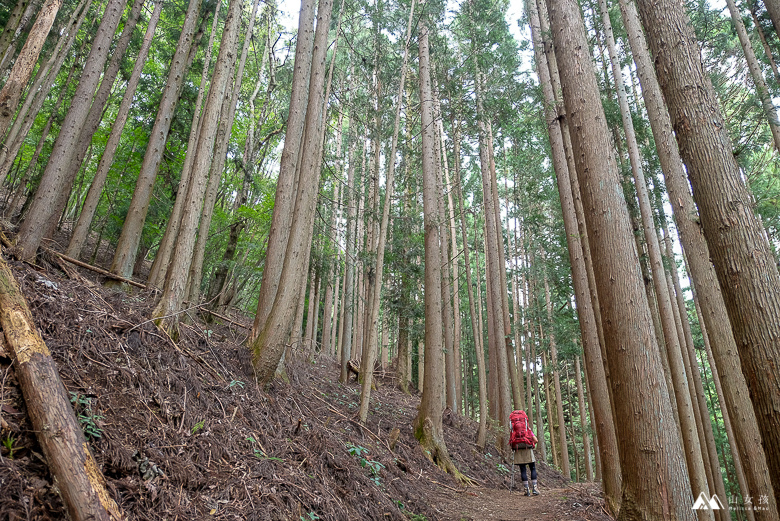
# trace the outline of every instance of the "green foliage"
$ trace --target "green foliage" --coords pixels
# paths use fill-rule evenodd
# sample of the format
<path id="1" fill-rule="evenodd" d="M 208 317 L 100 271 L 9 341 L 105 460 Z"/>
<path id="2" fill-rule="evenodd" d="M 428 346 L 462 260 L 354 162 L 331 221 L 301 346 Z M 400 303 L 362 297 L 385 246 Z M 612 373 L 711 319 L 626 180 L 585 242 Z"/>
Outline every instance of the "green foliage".
<path id="1" fill-rule="evenodd" d="M 201 420 L 196 423 L 191 429 L 191 434 L 193 435 L 204 428 L 205 424 L 205 421 Z"/>
<path id="2" fill-rule="evenodd" d="M 7 459 L 14 459 L 14 452 L 18 449 L 15 445 L 16 440 L 10 432 L 2 442 L 3 446 L 5 447 L 8 452 Z"/>
<path id="3" fill-rule="evenodd" d="M 104 416 L 96 414 L 93 410 L 92 398 L 72 391 L 70 393 L 70 400 L 74 407 L 78 421 L 81 426 L 86 438 L 91 439 L 101 438 L 103 431 L 99 424 L 104 418 Z"/>
<path id="4" fill-rule="evenodd" d="M 369 451 L 366 447 L 358 446 L 348 442 L 346 446 L 349 453 L 357 458 L 360 466 L 368 469 L 371 475 L 369 478 L 379 487 L 381 484 L 379 475 L 381 470 L 385 468 L 385 466 L 379 462 L 368 458 L 368 453 Z"/>

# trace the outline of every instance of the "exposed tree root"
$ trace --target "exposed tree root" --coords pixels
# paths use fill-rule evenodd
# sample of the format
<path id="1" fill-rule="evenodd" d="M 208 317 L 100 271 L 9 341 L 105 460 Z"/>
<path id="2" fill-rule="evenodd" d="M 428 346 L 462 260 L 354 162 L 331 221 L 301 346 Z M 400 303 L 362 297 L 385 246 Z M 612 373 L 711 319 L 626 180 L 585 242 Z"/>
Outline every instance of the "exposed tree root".
<path id="1" fill-rule="evenodd" d="M 426 457 L 439 467 L 443 471 L 452 475 L 461 483 L 465 485 L 473 485 L 472 481 L 465 475 L 459 471 L 450 458 L 446 445 L 440 432 L 437 433 L 433 423 L 430 418 L 426 417 L 421 427 L 419 424 L 415 430 L 415 434 Z"/>

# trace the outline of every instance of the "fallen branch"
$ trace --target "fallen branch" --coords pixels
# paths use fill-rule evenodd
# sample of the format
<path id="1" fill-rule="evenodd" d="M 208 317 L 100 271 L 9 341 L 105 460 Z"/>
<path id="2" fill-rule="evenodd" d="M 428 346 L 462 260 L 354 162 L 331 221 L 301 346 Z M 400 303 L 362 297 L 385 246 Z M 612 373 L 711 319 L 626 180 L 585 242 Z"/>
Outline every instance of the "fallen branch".
<path id="1" fill-rule="evenodd" d="M 143 289 L 148 289 L 145 285 L 132 280 L 117 275 L 98 267 L 92 266 L 76 259 L 72 258 L 54 250 L 42 246 L 41 249 L 47 252 L 55 255 L 70 263 L 97 273 L 109 278 Z"/>
<path id="2" fill-rule="evenodd" d="M 22 391 L 32 425 L 45 455 L 50 471 L 71 519 L 75 521 L 111 521 L 124 519 L 123 513 L 107 491 L 105 480 L 88 447 L 81 428 L 76 418 L 67 393 L 48 349 L 37 330 L 27 303 L 20 291 L 16 280 L 5 261 L 0 258 L 0 320 L 8 349 L 13 359 L 17 377 Z"/>
<path id="3" fill-rule="evenodd" d="M 217 318 L 228 322 L 235 325 L 243 328 L 247 330 L 251 330 L 251 326 L 246 325 L 235 321 L 227 317 L 213 311 L 205 307 L 204 308 L 205 304 L 201 305 L 198 305 L 197 308 L 210 314 Z"/>

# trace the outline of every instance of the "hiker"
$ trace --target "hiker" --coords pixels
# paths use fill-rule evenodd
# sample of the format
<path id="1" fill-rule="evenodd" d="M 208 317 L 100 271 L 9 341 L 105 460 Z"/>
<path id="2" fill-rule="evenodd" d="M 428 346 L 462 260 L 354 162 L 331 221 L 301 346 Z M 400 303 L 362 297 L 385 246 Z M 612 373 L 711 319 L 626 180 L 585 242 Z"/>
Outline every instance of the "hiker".
<path id="1" fill-rule="evenodd" d="M 510 445 L 513 450 L 513 470 L 515 465 L 519 465 L 526 496 L 539 495 L 539 491 L 537 487 L 537 474 L 535 464 L 535 456 L 533 450 L 538 441 L 536 437 L 529 427 L 528 418 L 524 410 L 516 410 L 510 416 L 510 437 L 509 441 Z M 532 489 L 529 485 L 526 469 L 526 464 L 530 468 Z"/>

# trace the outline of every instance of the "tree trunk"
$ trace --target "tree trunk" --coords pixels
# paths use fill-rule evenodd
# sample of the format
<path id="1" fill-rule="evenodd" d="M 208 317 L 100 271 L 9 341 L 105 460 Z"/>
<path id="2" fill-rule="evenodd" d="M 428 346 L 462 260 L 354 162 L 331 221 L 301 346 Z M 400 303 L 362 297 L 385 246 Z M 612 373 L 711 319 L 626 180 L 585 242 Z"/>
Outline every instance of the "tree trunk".
<path id="1" fill-rule="evenodd" d="M 178 313 L 184 299 L 189 267 L 195 244 L 197 227 L 202 213 L 205 194 L 215 146 L 216 133 L 221 118 L 227 117 L 221 111 L 227 88 L 237 58 L 236 53 L 243 0 L 231 0 L 225 22 L 220 49 L 213 75 L 212 84 L 204 110 L 202 125 L 193 162 L 193 168 L 182 218 L 182 224 L 160 301 L 153 311 L 152 316 L 159 327 L 175 335 L 178 323 Z M 218 177 L 222 172 L 213 172 Z"/>
<path id="2" fill-rule="evenodd" d="M 780 121 L 779 123 L 776 109 L 772 101 L 770 93 L 751 43 L 741 14 L 734 0 L 726 0 L 734 27 L 739 38 L 752 80 L 756 89 L 756 93 L 761 103 L 763 110 L 771 131 L 776 150 L 780 153 Z M 780 0 L 767 0 L 767 4 L 771 3 L 780 6 Z"/>
<path id="3" fill-rule="evenodd" d="M 557 180 L 572 273 L 576 304 L 587 371 L 593 376 L 589 390 L 590 403 L 594 413 L 592 419 L 599 443 L 597 457 L 605 469 L 601 474 L 608 507 L 613 514 L 617 514 L 620 504 L 621 476 L 617 442 L 608 380 L 605 371 L 605 364 L 599 339 L 596 317 L 589 287 L 586 262 L 583 252 L 585 245 L 579 232 L 571 182 L 571 177 L 577 174 L 570 170 L 563 138 L 562 118 L 558 117 L 554 91 L 548 63 L 552 62 L 557 70 L 554 53 L 549 52 L 546 59 L 540 32 L 540 22 L 536 2 L 531 0 L 528 4 L 535 55 L 544 97 L 547 109 L 545 113 L 553 156 L 553 165 Z M 561 104 L 558 108 L 563 116 L 564 110 Z"/>
<path id="4" fill-rule="evenodd" d="M 780 279 L 773 255 L 762 227 L 752 210 L 752 199 L 740 176 L 724 121 L 709 79 L 702 68 L 699 48 L 682 4 L 672 0 L 641 0 L 638 5 L 653 55 L 660 85 L 669 109 L 681 155 L 686 165 L 704 231 L 727 308 L 758 423 L 776 499 L 780 494 L 780 396 L 780 334 Z"/>
<path id="5" fill-rule="evenodd" d="M 629 158 L 641 215 L 642 230 L 645 238 L 652 272 L 652 277 L 673 384 L 689 475 L 694 496 L 700 491 L 709 489 L 698 431 L 694 406 L 689 390 L 692 376 L 684 363 L 685 350 L 684 339 L 678 335 L 671 298 L 664 268 L 639 150 L 615 44 L 606 0 L 599 0 L 609 56 L 622 118 Z M 698 513 L 700 518 L 711 518 L 705 511 L 701 509 Z"/>
<path id="6" fill-rule="evenodd" d="M 31 77 L 40 52 L 46 40 L 63 0 L 47 0 L 41 9 L 22 49 L 14 64 L 9 76 L 0 92 L 0 140 L 4 136 L 15 113 L 23 91 Z"/>
<path id="7" fill-rule="evenodd" d="M 15 45 L 10 45 L 16 42 L 19 35 L 24 27 L 25 23 L 24 17 L 29 11 L 34 12 L 36 5 L 28 0 L 17 0 L 13 8 L 8 15 L 7 21 L 0 37 L 0 69 L 0 77 L 5 76 L 6 66 L 12 56 L 15 52 Z"/>
<path id="8" fill-rule="evenodd" d="M 75 145 L 84 126 L 92 99 L 110 49 L 110 44 L 120 20 L 126 0 L 110 0 L 107 5 L 95 38 L 77 89 L 53 147 L 49 162 L 44 173 L 31 206 L 19 230 L 17 247 L 19 257 L 25 260 L 33 260 L 44 234 L 60 216 L 67 201 L 60 205 L 58 199 L 62 192 L 70 192 L 65 173 L 75 154 Z"/>
<path id="9" fill-rule="evenodd" d="M 486 374 L 484 364 L 484 349 L 482 343 L 480 319 L 482 315 L 475 312 L 475 298 L 472 284 L 470 254 L 469 250 L 463 197 L 461 188 L 460 147 L 460 126 L 457 126 L 453 140 L 454 146 L 453 156 L 454 164 L 455 189 L 457 193 L 461 231 L 462 235 L 465 271 L 469 305 L 469 310 L 477 369 L 479 409 L 479 423 L 476 444 L 482 451 L 486 445 L 487 417 L 486 411 L 487 403 Z"/>
<path id="10" fill-rule="evenodd" d="M 677 146 L 674 141 L 672 127 L 652 65 L 634 3 L 621 1 L 621 8 L 649 116 L 678 230 L 698 301 L 701 305 L 703 320 L 712 347 L 716 369 L 729 384 L 724 387 L 724 409 L 731 417 L 740 419 L 732 423 L 736 434 L 733 439 L 744 467 L 748 487 L 754 494 L 771 488 L 769 473 L 756 419 L 745 380 L 740 368 L 737 348 L 721 291 L 710 257 L 709 249 L 699 224 L 698 211 L 693 200 Z M 776 499 L 773 494 L 768 494 L 769 512 L 777 512 Z M 761 511 L 755 511 L 756 516 L 760 519 Z M 749 496 L 747 489 L 743 495 Z"/>
<path id="11" fill-rule="evenodd" d="M 494 206 L 496 199 L 493 194 L 495 189 L 494 177 L 491 172 L 492 160 L 492 151 L 490 147 L 489 128 L 482 105 L 482 80 L 475 53 L 474 56 L 477 114 L 479 133 L 479 144 L 485 217 L 486 267 L 486 276 L 489 283 L 486 297 L 489 303 L 487 319 L 490 325 L 488 329 L 489 349 L 491 356 L 491 368 L 495 367 L 495 376 L 491 376 L 491 380 L 497 387 L 497 391 L 493 416 L 500 426 L 508 425 L 508 418 L 511 406 L 511 400 L 508 387 L 509 381 L 505 332 L 502 292 L 506 292 L 500 282 L 500 270 L 506 270 L 500 263 L 499 248 L 503 249 L 503 242 L 500 238 L 500 221 L 496 221 L 497 211 Z M 503 434 L 499 434 L 497 442 L 501 448 L 507 444 Z"/>
<path id="12" fill-rule="evenodd" d="M 64 179 L 64 186 L 69 187 L 73 185 L 85 160 L 89 162 L 88 153 L 92 145 L 92 139 L 101 122 L 105 107 L 112 90 L 124 56 L 146 0 L 134 0 L 128 16 L 123 25 L 122 32 L 115 46 L 111 52 L 111 57 L 89 108 L 89 112 L 75 144 L 71 161 L 66 165 L 63 173 Z M 62 190 L 58 195 L 53 204 L 58 208 L 67 208 L 69 190 Z M 56 223 L 52 220 L 48 228 L 44 232 L 44 237 L 52 237 L 56 230 Z"/>
<path id="13" fill-rule="evenodd" d="M 171 62 L 165 89 L 162 96 L 138 177 L 133 195 L 118 242 L 110 271 L 127 279 L 132 276 L 133 262 L 137 251 L 152 195 L 152 191 L 164 150 L 166 141 L 185 76 L 200 10 L 200 3 L 195 0 L 191 0 L 185 18 L 174 56 Z M 193 150 L 197 149 L 197 144 L 193 142 Z"/>
<path id="14" fill-rule="evenodd" d="M 85 243 L 106 181 L 110 169 L 130 111 L 130 107 L 147 57 L 162 9 L 162 2 L 158 1 L 147 26 L 141 48 L 135 60 L 135 65 L 125 88 L 125 93 L 111 129 L 111 134 L 100 158 L 100 162 L 97 169 L 77 222 L 70 239 L 66 253 L 69 257 L 78 258 Z"/>
<path id="15" fill-rule="evenodd" d="M 395 160 L 396 156 L 401 113 L 407 68 L 411 31 L 415 4 L 412 0 L 404 43 L 404 53 L 401 67 L 399 89 L 396 101 L 395 119 L 386 181 L 385 194 L 376 253 L 376 266 L 371 295 L 370 315 L 366 324 L 369 333 L 368 352 L 363 358 L 361 366 L 365 368 L 361 390 L 361 400 L 359 412 L 359 420 L 364 424 L 367 418 L 370 396 L 373 380 L 373 368 L 376 357 L 376 349 L 378 329 L 378 320 L 381 290 L 382 286 L 385 250 L 388 231 L 390 208 L 394 191 Z"/>
<path id="16" fill-rule="evenodd" d="M 295 201 L 295 187 L 297 183 L 297 167 L 307 113 L 307 103 L 312 65 L 312 51 L 314 32 L 315 0 L 302 0 L 297 37 L 290 105 L 290 110 L 286 126 L 285 141 L 281 159 L 270 232 L 257 310 L 249 340 L 253 341 L 265 324 L 276 296 L 287 246 Z"/>
<path id="17" fill-rule="evenodd" d="M 575 359 L 575 374 L 578 396 L 578 402 L 580 414 L 584 457 L 584 463 L 586 478 L 588 482 L 593 481 L 593 470 L 591 460 L 590 444 L 588 432 L 588 427 L 587 414 L 588 410 L 585 405 L 585 399 L 583 389 L 579 355 Z"/>
<path id="18" fill-rule="evenodd" d="M 623 479 L 619 520 L 638 518 L 651 520 L 675 517 L 686 520 L 695 518 L 690 506 L 690 484 L 685 467 L 685 456 L 674 429 L 658 429 L 658 425 L 674 425 L 674 419 L 651 321 L 649 308 L 637 267 L 639 261 L 625 204 L 619 182 L 618 168 L 611 150 L 611 141 L 590 56 L 583 22 L 577 3 L 570 0 L 548 3 L 555 53 L 559 67 L 564 100 L 579 177 L 594 264 L 595 277 L 601 304 L 605 341 L 615 404 L 616 418 L 630 418 L 634 421 L 617 421 L 618 442 Z M 645 479 L 652 474 L 656 479 Z"/>
<path id="19" fill-rule="evenodd" d="M 751 1 L 748 6 L 754 23 L 754 27 L 762 43 L 765 56 L 771 67 L 776 81 L 780 81 L 780 72 L 767 41 L 766 37 L 758 19 L 756 12 L 756 1 Z"/>
<path id="20" fill-rule="evenodd" d="M 0 320 L 5 336 L 5 344 L 10 350 L 32 425 L 45 456 L 55 484 L 71 519 L 75 521 L 97 520 L 104 521 L 124 519 L 124 515 L 109 494 L 104 478 L 89 449 L 80 426 L 71 407 L 68 395 L 47 347 L 37 330 L 26 302 L 12 273 L 5 262 L 0 259 Z"/>
<path id="21" fill-rule="evenodd" d="M 259 0 L 255 0 L 252 10 L 241 55 L 237 69 L 228 81 L 228 87 L 232 83 L 232 92 L 223 101 L 220 113 L 220 120 L 217 132 L 214 158 L 211 167 L 211 172 L 198 228 L 198 235 L 193 257 L 189 269 L 189 282 L 188 301 L 197 304 L 200 300 L 200 289 L 203 276 L 203 266 L 207 241 L 217 195 L 224 167 L 236 109 L 238 103 L 245 65 L 259 5 Z"/>
<path id="22" fill-rule="evenodd" d="M 296 190 L 297 196 L 291 217 L 288 243 L 273 305 L 268 316 L 252 345 L 254 363 L 258 381 L 264 384 L 269 383 L 284 350 L 286 338 L 289 334 L 292 317 L 290 311 L 300 292 L 302 273 L 310 246 L 310 240 L 313 224 L 320 173 L 320 163 L 325 109 L 323 91 L 325 79 L 325 61 L 329 28 L 332 10 L 332 0 L 320 0 L 317 16 L 318 20 L 314 43 L 303 141 L 305 145 L 301 151 L 300 172 Z M 266 271 L 270 268 L 266 258 Z"/>
<path id="23" fill-rule="evenodd" d="M 22 106 L 18 111 L 13 125 L 4 142 L 5 146 L 0 147 L 0 178 L 6 178 L 27 134 L 32 127 L 37 116 L 74 42 L 82 24 L 91 6 L 91 0 L 81 0 L 66 24 L 67 33 L 62 34 L 48 59 L 38 70 Z M 86 39 L 82 44 L 83 49 L 86 45 Z"/>
<path id="24" fill-rule="evenodd" d="M 422 151 L 425 257 L 424 297 L 425 301 L 425 362 L 423 391 L 417 417 L 414 422 L 414 432 L 427 456 L 444 471 L 452 474 L 462 481 L 466 479 L 456 468 L 449 456 L 443 435 L 442 417 L 443 389 L 443 352 L 441 294 L 441 264 L 439 215 L 438 194 L 436 190 L 437 183 L 435 135 L 428 38 L 428 29 L 424 19 L 419 24 L 419 74 L 422 126 Z"/>
<path id="25" fill-rule="evenodd" d="M 345 250 L 345 269 L 343 295 L 343 325 L 339 334 L 339 340 L 341 348 L 341 372 L 339 381 L 343 383 L 347 382 L 349 376 L 347 365 L 351 357 L 352 337 L 354 281 L 354 251 L 356 219 L 356 202 L 354 198 L 354 182 L 355 166 L 354 161 L 356 142 L 354 131 L 355 120 L 351 112 L 348 125 L 349 133 L 347 180 L 347 191 L 345 199 L 348 208 L 347 212 Z"/>
<path id="26" fill-rule="evenodd" d="M 555 335 L 549 284 L 547 274 L 545 269 L 544 278 L 545 299 L 548 322 L 550 329 L 548 333 L 553 380 L 558 424 L 559 428 L 561 464 L 562 473 L 567 480 L 571 480 L 571 473 L 563 407 L 560 379 L 560 373 L 558 367 L 557 345 Z M 548 412 L 551 412 L 548 407 Z"/>
<path id="27" fill-rule="evenodd" d="M 201 126 L 201 112 L 203 99 L 207 90 L 209 72 L 213 48 L 213 43 L 218 27 L 221 2 L 216 2 L 208 44 L 206 48 L 203 68 L 191 124 L 184 164 L 182 166 L 181 176 L 177 188 L 175 201 L 156 255 L 151 267 L 147 280 L 147 285 L 158 288 L 162 287 L 167 276 L 167 271 L 176 243 L 181 222 L 181 217 L 188 192 L 194 158 Z M 144 190 L 152 190 L 145 185 Z M 147 153 L 144 158 L 144 164 L 146 161 Z M 153 177 L 150 186 L 153 187 Z M 141 172 L 144 168 L 142 163 Z M 158 119 L 160 114 L 158 109 Z M 161 124 L 165 123 L 164 119 Z"/>

